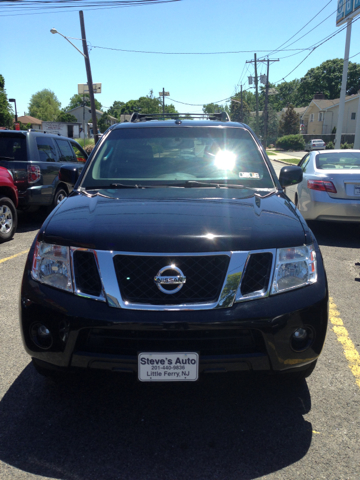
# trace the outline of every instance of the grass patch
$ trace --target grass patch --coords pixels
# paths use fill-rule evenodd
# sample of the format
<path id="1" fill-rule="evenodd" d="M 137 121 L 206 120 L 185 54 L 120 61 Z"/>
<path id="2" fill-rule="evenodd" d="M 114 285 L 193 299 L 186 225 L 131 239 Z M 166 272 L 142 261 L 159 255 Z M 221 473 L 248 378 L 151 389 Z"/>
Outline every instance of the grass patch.
<path id="1" fill-rule="evenodd" d="M 94 142 L 94 138 L 89 138 L 91 139 L 86 139 L 86 141 L 85 146 L 92 145 L 96 144 Z M 75 138 L 77 139 L 73 139 L 78 143 L 84 148 L 84 139 L 80 138 Z"/>
<path id="2" fill-rule="evenodd" d="M 281 159 L 281 161 L 295 165 L 299 165 L 297 164 L 299 163 L 301 159 L 297 158 L 290 158 L 288 159 Z"/>
<path id="3" fill-rule="evenodd" d="M 277 154 L 271 151 L 266 151 L 267 155 L 270 156 L 276 155 Z"/>

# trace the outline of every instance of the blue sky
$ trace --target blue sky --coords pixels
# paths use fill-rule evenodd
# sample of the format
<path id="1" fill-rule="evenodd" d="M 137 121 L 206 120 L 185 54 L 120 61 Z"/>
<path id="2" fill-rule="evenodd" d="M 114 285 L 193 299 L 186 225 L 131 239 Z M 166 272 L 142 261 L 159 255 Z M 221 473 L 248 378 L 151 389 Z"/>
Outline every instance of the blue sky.
<path id="1" fill-rule="evenodd" d="M 83 8 L 88 45 L 92 46 L 90 56 L 93 81 L 102 83 L 102 93 L 96 96 L 105 108 L 110 107 L 115 100 L 126 101 L 146 95 L 152 88 L 157 96 L 164 86 L 171 98 L 189 104 L 203 104 L 227 98 L 234 94 L 240 81 L 248 88 L 247 76 L 254 73 L 253 66 L 244 62 L 253 59 L 256 51 L 259 58 L 274 50 L 291 37 L 325 6 L 324 10 L 289 43 L 295 41 L 329 16 L 320 26 L 288 48 L 307 48 L 339 29 L 335 26 L 337 1 L 333 0 L 326 6 L 329 0 L 220 0 L 183 0 L 179 2 L 137 7 L 90 10 Z M 65 108 L 68 104 L 70 97 L 77 92 L 77 83 L 87 83 L 84 58 L 60 35 L 52 35 L 49 30 L 54 27 L 65 36 L 81 38 L 78 9 L 73 8 L 32 15 L 15 5 L 11 10 L 12 16 L 0 5 L 0 72 L 4 77 L 8 98 L 16 97 L 19 116 L 27 112 L 31 95 L 45 88 L 52 90 Z M 331 58 L 344 58 L 345 30 L 335 37 L 315 50 L 286 80 L 300 78 L 310 69 Z M 270 82 L 281 80 L 304 59 L 309 52 L 304 51 L 292 56 L 296 51 L 279 51 L 271 54 L 271 58 L 282 59 L 270 66 Z M 170 52 L 219 52 L 245 50 L 250 52 L 224 55 L 159 55 L 108 50 L 97 47 L 107 47 L 116 49 Z M 350 56 L 360 52 L 360 21 L 353 23 Z M 178 111 L 201 112 L 201 107 L 183 105 L 167 100 L 175 105 Z M 265 63 L 259 66 L 259 73 L 265 73 Z M 71 40 L 81 50 L 81 40 Z M 350 60 L 360 62 L 360 55 Z M 48 12 L 45 7 L 40 12 Z"/>

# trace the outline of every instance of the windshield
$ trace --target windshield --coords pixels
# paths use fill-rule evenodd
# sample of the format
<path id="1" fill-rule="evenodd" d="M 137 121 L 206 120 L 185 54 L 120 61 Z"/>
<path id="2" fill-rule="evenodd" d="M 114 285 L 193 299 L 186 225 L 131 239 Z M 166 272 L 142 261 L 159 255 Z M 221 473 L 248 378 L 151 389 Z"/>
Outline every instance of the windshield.
<path id="1" fill-rule="evenodd" d="M 353 152 L 346 151 L 342 152 L 338 152 L 321 154 L 316 155 L 316 165 L 317 169 L 321 169 L 325 170 L 330 169 L 360 169 L 360 152 Z"/>
<path id="2" fill-rule="evenodd" d="M 205 181 L 212 184 L 228 182 L 235 185 L 257 188 L 273 188 L 274 184 L 267 166 L 264 161 L 255 142 L 248 131 L 242 128 L 220 127 L 150 127 L 144 128 L 126 128 L 113 130 L 95 156 L 81 184 L 85 188 L 108 188 L 116 184 L 133 184 L 165 186 L 170 184 L 174 186 L 186 183 Z"/>

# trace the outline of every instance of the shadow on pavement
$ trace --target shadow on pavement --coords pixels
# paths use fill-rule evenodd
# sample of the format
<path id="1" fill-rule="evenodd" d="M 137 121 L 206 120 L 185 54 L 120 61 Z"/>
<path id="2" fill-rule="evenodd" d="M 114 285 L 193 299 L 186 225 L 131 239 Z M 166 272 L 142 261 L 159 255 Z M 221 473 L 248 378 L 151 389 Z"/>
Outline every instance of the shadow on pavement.
<path id="1" fill-rule="evenodd" d="M 18 220 L 17 233 L 34 231 L 35 232 L 40 228 L 42 224 L 45 220 L 49 213 L 46 208 L 41 208 L 37 211 L 32 213 L 24 211 L 18 211 Z"/>
<path id="2" fill-rule="evenodd" d="M 9 389 L 0 404 L 0 460 L 22 471 L 53 478 L 70 480 L 161 479 L 227 479 L 253 479 L 279 470 L 300 460 L 310 448 L 313 426 L 302 418 L 311 408 L 310 395 L 305 381 L 296 384 L 265 377 L 245 377 L 235 374 L 216 374 L 204 377 L 197 383 L 144 384 L 124 375 L 95 375 L 72 379 L 57 385 L 39 376 L 29 364 Z"/>
<path id="3" fill-rule="evenodd" d="M 313 232 L 320 246 L 331 246 L 347 248 L 359 248 L 360 228 L 360 223 L 319 222 L 311 221 L 307 222 Z"/>

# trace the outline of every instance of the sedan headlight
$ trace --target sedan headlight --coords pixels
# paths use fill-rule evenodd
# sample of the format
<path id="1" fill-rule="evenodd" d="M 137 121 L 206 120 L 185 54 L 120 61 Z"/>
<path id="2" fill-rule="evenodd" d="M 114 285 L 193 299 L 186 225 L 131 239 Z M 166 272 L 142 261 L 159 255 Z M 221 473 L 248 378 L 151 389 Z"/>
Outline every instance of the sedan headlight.
<path id="1" fill-rule="evenodd" d="M 297 288 L 317 282 L 317 268 L 316 253 L 313 245 L 309 246 L 304 246 L 278 249 L 277 252 L 275 270 L 271 290 L 271 294 L 281 293 L 285 291 Z"/>
<path id="2" fill-rule="evenodd" d="M 33 279 L 53 287 L 61 289 L 66 291 L 73 292 L 72 280 L 70 262 L 70 251 L 69 247 L 62 246 L 44 243 L 45 242 L 37 242 L 35 249 L 31 274 Z"/>

